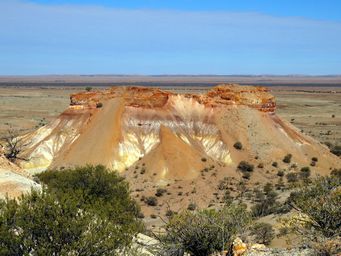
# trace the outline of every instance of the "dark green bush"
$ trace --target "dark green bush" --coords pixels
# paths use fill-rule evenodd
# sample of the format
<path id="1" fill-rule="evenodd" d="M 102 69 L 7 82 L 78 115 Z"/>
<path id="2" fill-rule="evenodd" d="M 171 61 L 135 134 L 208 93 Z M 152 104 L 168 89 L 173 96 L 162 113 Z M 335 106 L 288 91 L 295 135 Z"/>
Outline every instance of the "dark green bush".
<path id="1" fill-rule="evenodd" d="M 109 173 L 103 166 L 89 166 L 81 168 L 69 169 L 61 171 L 48 171 L 38 176 L 45 186 L 42 192 L 34 191 L 15 200 L 0 201 L 0 255 L 118 255 L 120 250 L 129 245 L 136 234 L 142 230 L 142 224 L 138 219 L 140 212 L 138 206 L 130 197 L 128 184 L 114 172 Z"/>
<path id="2" fill-rule="evenodd" d="M 167 191 L 166 189 L 162 188 L 158 188 L 156 191 L 155 196 L 160 197 L 164 195 L 164 193 L 168 192 Z"/>
<path id="3" fill-rule="evenodd" d="M 258 243 L 262 244 L 269 245 L 274 238 L 275 237 L 275 233 L 274 230 L 270 224 L 266 223 L 255 223 L 251 228 L 251 236 L 252 234 L 255 238 L 255 242 Z"/>
<path id="4" fill-rule="evenodd" d="M 243 148 L 242 143 L 238 141 L 239 142 L 236 142 L 233 146 L 235 149 L 240 150 Z"/>
<path id="5" fill-rule="evenodd" d="M 298 181 L 298 177 L 297 173 L 288 173 L 286 176 L 287 180 L 289 183 L 293 183 Z"/>
<path id="6" fill-rule="evenodd" d="M 292 158 L 292 154 L 288 154 L 283 158 L 283 162 L 286 163 L 290 163 Z"/>
<path id="7" fill-rule="evenodd" d="M 316 250 L 319 255 L 336 255 L 340 252 L 341 244 L 340 240 L 341 228 L 341 209 L 340 205 L 341 199 L 341 195 L 340 191 L 341 185 L 341 176 L 332 176 L 330 177 L 324 177 L 314 180 L 310 185 L 306 185 L 299 190 L 290 195 L 289 202 L 303 217 L 294 220 L 290 226 L 292 231 L 299 235 L 299 237 L 303 240 L 304 244 L 308 244 Z"/>
<path id="8" fill-rule="evenodd" d="M 251 222 L 251 218 L 244 205 L 236 205 L 232 204 L 223 208 L 219 211 L 215 210 L 206 210 L 194 212 L 187 211 L 174 215 L 166 226 L 165 229 L 165 235 L 158 237 L 163 247 L 163 252 L 167 255 L 181 255 L 185 252 L 191 255 L 202 256 L 210 255 L 216 252 L 220 252 L 229 248 L 235 236 L 243 232 L 250 223 Z"/>
<path id="9" fill-rule="evenodd" d="M 188 205 L 187 209 L 191 211 L 194 211 L 197 207 L 198 206 L 194 203 L 192 202 Z"/>
<path id="10" fill-rule="evenodd" d="M 302 169 L 301 167 L 300 173 L 300 177 L 303 179 L 308 179 L 311 173 L 311 171 L 309 167 L 303 167 Z"/>
<path id="11" fill-rule="evenodd" d="M 254 166 L 245 161 L 241 161 L 237 167 L 237 169 L 243 172 L 252 172 L 254 170 Z"/>
<path id="12" fill-rule="evenodd" d="M 147 205 L 152 206 L 156 206 L 158 203 L 158 201 L 156 197 L 151 196 L 146 198 L 145 199 L 144 201 Z"/>

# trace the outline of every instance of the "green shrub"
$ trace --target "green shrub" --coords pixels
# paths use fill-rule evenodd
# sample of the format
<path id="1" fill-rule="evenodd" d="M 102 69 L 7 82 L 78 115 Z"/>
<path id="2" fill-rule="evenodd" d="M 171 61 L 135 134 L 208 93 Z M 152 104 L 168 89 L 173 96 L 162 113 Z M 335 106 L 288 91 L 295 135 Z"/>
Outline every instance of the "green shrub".
<path id="1" fill-rule="evenodd" d="M 303 167 L 302 169 L 301 167 L 300 173 L 300 177 L 303 179 L 308 179 L 311 173 L 311 172 L 309 167 Z"/>
<path id="2" fill-rule="evenodd" d="M 278 163 L 277 162 L 273 162 L 272 165 L 272 166 L 277 168 L 278 167 Z"/>
<path id="3" fill-rule="evenodd" d="M 192 202 L 188 205 L 187 209 L 191 211 L 194 211 L 197 207 L 198 206 L 194 203 Z"/>
<path id="4" fill-rule="evenodd" d="M 240 150 L 243 148 L 242 143 L 238 141 L 239 142 L 236 142 L 233 146 L 235 149 Z"/>
<path id="5" fill-rule="evenodd" d="M 337 156 L 341 156 L 341 146 L 340 145 L 336 145 L 332 147 L 330 151 L 331 151 L 331 153 L 335 154 Z"/>
<path id="6" fill-rule="evenodd" d="M 277 172 L 277 176 L 282 177 L 284 176 L 284 171 L 283 170 L 280 170 Z"/>
<path id="7" fill-rule="evenodd" d="M 164 193 L 168 192 L 167 191 L 166 189 L 162 188 L 158 188 L 155 194 L 155 196 L 160 197 L 164 195 Z"/>
<path id="8" fill-rule="evenodd" d="M 142 231 L 142 225 L 138 218 L 140 213 L 139 209 L 135 201 L 130 198 L 128 184 L 114 172 L 109 173 L 103 166 L 88 166 L 82 168 L 68 169 L 60 171 L 48 171 L 39 175 L 40 180 L 46 185 L 41 193 L 34 191 L 15 200 L 0 201 L 0 255 L 117 255 L 118 251 L 129 245 L 136 234 Z"/>
<path id="9" fill-rule="evenodd" d="M 89 92 L 90 91 L 92 90 L 92 87 L 89 86 L 84 89 Z"/>
<path id="10" fill-rule="evenodd" d="M 341 206 L 340 208 L 341 196 L 340 190 L 341 186 L 341 178 L 336 176 L 332 176 L 330 177 L 324 177 L 314 180 L 311 185 L 302 187 L 301 189 L 290 195 L 290 204 L 301 214 L 291 219 L 285 221 L 285 223 L 289 223 L 288 227 L 302 239 L 304 244 L 309 244 L 318 251 L 319 255 L 335 255 L 340 252 L 341 245 L 340 241 L 341 227 Z"/>
<path id="11" fill-rule="evenodd" d="M 287 180 L 289 183 L 293 183 L 298 181 L 298 177 L 297 173 L 288 173 L 286 176 Z"/>
<path id="12" fill-rule="evenodd" d="M 151 197 L 146 197 L 145 200 L 144 200 L 147 205 L 152 206 L 156 206 L 158 203 L 158 201 L 156 197 L 150 196 Z"/>
<path id="13" fill-rule="evenodd" d="M 254 166 L 245 161 L 241 161 L 237 167 L 237 169 L 238 169 L 243 172 L 252 172 L 254 170 Z"/>
<path id="14" fill-rule="evenodd" d="M 283 158 L 283 162 L 286 163 L 290 163 L 292 158 L 292 154 L 288 154 Z"/>
<path id="15" fill-rule="evenodd" d="M 186 211 L 173 216 L 165 227 L 165 234 L 159 238 L 165 253 L 170 252 L 166 255 L 183 255 L 183 253 L 187 253 L 198 256 L 205 256 L 210 255 L 216 252 L 220 252 L 230 247 L 231 244 L 235 236 L 243 232 L 250 223 L 251 222 L 251 218 L 244 205 L 235 205 L 233 204 L 218 211 L 213 209 L 194 212 Z"/>
<path id="16" fill-rule="evenodd" d="M 255 223 L 251 228 L 251 236 L 252 234 L 255 238 L 255 242 L 258 243 L 262 244 L 269 245 L 274 238 L 275 237 L 275 233 L 274 230 L 270 224 L 266 223 Z"/>
<path id="17" fill-rule="evenodd" d="M 257 217 L 265 216 L 274 213 L 278 211 L 279 205 L 276 200 L 278 195 L 275 191 L 274 193 L 273 187 L 271 183 L 267 183 L 264 187 L 263 189 L 263 193 L 257 189 L 256 194 L 257 203 L 251 207 L 251 210 L 252 216 Z"/>

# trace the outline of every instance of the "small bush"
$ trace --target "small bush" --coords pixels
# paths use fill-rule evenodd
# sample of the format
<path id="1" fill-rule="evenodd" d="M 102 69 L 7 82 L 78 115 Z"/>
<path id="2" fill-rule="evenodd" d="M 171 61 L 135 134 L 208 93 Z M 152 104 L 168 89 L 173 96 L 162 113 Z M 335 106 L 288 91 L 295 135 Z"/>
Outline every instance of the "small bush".
<path id="1" fill-rule="evenodd" d="M 262 244 L 269 245 L 274 238 L 275 237 L 275 233 L 274 230 L 270 224 L 266 223 L 256 223 L 251 229 L 251 235 L 255 236 L 255 242 Z"/>
<path id="2" fill-rule="evenodd" d="M 312 157 L 312 159 L 311 160 L 315 162 L 318 162 L 318 158 L 316 157 Z"/>
<path id="3" fill-rule="evenodd" d="M 278 167 L 278 163 L 277 162 L 273 162 L 272 165 L 272 166 L 277 168 Z"/>
<path id="4" fill-rule="evenodd" d="M 283 158 L 283 162 L 286 163 L 290 163 L 292 158 L 292 154 L 288 154 Z"/>
<path id="5" fill-rule="evenodd" d="M 167 190 L 162 188 L 158 188 L 156 191 L 155 196 L 159 197 L 163 196 L 163 194 L 167 192 Z"/>
<path id="6" fill-rule="evenodd" d="M 153 219 L 156 219 L 158 217 L 156 216 L 158 215 L 152 214 L 149 216 Z"/>
<path id="7" fill-rule="evenodd" d="M 286 176 L 287 180 L 289 183 L 293 183 L 298 181 L 298 178 L 297 173 L 288 173 Z"/>
<path id="8" fill-rule="evenodd" d="M 254 166 L 245 161 L 241 161 L 238 166 L 237 168 L 241 171 L 244 172 L 252 172 L 254 170 Z"/>
<path id="9" fill-rule="evenodd" d="M 337 156 L 341 156 L 341 146 L 337 145 L 336 145 L 334 146 L 333 146 L 331 150 L 330 149 L 331 153 L 332 153 L 336 155 Z"/>
<path id="10" fill-rule="evenodd" d="M 239 142 L 236 142 L 233 146 L 235 149 L 240 150 L 243 148 L 242 143 L 238 141 Z"/>
<path id="11" fill-rule="evenodd" d="M 97 103 L 96 104 L 96 108 L 102 108 L 103 107 L 103 103 L 99 102 Z"/>
<path id="12" fill-rule="evenodd" d="M 203 162 L 206 162 L 207 160 L 207 159 L 203 157 L 204 158 L 201 158 L 202 163 Z"/>
<path id="13" fill-rule="evenodd" d="M 167 210 L 165 215 L 168 217 L 172 217 L 175 213 L 175 212 L 169 209 L 170 210 Z"/>
<path id="14" fill-rule="evenodd" d="M 197 207 L 198 206 L 194 203 L 192 202 L 188 205 L 187 209 L 191 211 L 194 211 Z"/>
<path id="15" fill-rule="evenodd" d="M 156 197 L 151 196 L 146 198 L 144 199 L 146 200 L 144 200 L 147 205 L 152 206 L 156 206 L 158 202 Z"/>
<path id="16" fill-rule="evenodd" d="M 284 171 L 283 170 L 280 170 L 277 172 L 277 176 L 282 177 L 284 176 Z"/>
<path id="17" fill-rule="evenodd" d="M 303 167 L 302 169 L 301 167 L 300 173 L 300 177 L 303 179 L 308 179 L 311 173 L 311 172 L 309 167 Z"/>
<path id="18" fill-rule="evenodd" d="M 264 164 L 263 163 L 259 163 L 257 167 L 260 168 L 264 168 Z"/>
<path id="19" fill-rule="evenodd" d="M 92 87 L 87 87 L 84 89 L 88 92 L 92 90 Z"/>
<path id="20" fill-rule="evenodd" d="M 251 218 L 244 205 L 236 205 L 232 204 L 217 211 L 213 209 L 199 211 L 195 212 L 187 211 L 174 215 L 165 227 L 165 236 L 159 237 L 160 241 L 164 248 L 164 251 L 173 252 L 169 255 L 184 255 L 184 253 L 199 256 L 209 255 L 226 250 L 232 245 L 232 242 L 236 235 L 244 232 L 251 221 Z"/>

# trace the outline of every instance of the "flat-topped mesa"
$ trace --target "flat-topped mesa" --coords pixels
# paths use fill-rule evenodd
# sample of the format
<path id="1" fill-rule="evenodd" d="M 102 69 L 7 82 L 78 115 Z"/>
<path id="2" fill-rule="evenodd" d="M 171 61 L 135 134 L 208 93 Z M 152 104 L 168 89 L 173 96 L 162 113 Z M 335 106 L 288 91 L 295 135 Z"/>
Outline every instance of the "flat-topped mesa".
<path id="1" fill-rule="evenodd" d="M 183 94 L 187 98 L 191 98 L 199 103 L 209 107 L 218 107 L 226 105 L 244 105 L 265 112 L 274 112 L 276 108 L 276 105 L 273 94 L 272 96 L 267 88 L 258 86 L 242 86 L 235 84 L 223 84 L 215 87 L 210 90 L 205 94 Z M 175 96 L 179 94 L 150 87 L 139 87 L 133 86 L 125 87 L 118 86 L 102 91 L 83 92 L 71 95 L 70 99 L 71 101 L 70 106 L 96 107 L 97 103 L 112 98 L 120 97 L 124 99 L 126 107 L 127 106 L 146 108 L 161 108 L 166 105 L 170 97 Z"/>

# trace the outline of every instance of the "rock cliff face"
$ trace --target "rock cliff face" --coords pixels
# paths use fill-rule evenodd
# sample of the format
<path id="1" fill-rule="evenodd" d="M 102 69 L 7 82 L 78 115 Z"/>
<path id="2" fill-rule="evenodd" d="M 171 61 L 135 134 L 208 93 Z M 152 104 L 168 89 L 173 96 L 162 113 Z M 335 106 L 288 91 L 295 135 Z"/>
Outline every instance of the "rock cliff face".
<path id="1" fill-rule="evenodd" d="M 291 153 L 296 163 L 308 165 L 312 156 L 318 156 L 325 159 L 315 168 L 317 172 L 324 174 L 328 172 L 331 165 L 339 164 L 337 158 L 329 154 L 327 149 L 310 138 L 300 133 L 295 127 L 279 118 L 275 113 L 276 104 L 273 97 L 265 87 L 242 86 L 226 84 L 212 88 L 205 94 L 179 94 L 154 88 L 140 87 L 113 87 L 108 90 L 84 92 L 71 95 L 69 108 L 62 113 L 55 121 L 24 137 L 31 144 L 24 154 L 30 161 L 21 163 L 22 167 L 31 172 L 36 172 L 51 168 L 89 164 L 103 164 L 123 173 L 143 162 L 145 171 L 154 181 L 162 183 L 172 179 L 181 179 L 192 180 L 200 176 L 200 171 L 209 164 L 217 166 L 227 175 L 235 176 L 236 165 L 242 160 L 256 161 L 254 157 L 266 164 L 276 160 L 281 161 L 284 155 Z M 233 144 L 239 140 L 243 146 L 242 150 L 234 149 Z"/>

